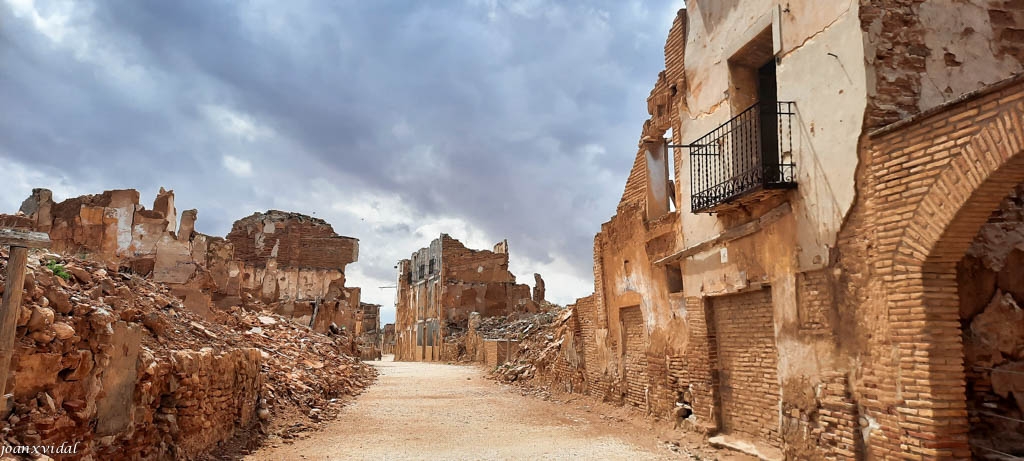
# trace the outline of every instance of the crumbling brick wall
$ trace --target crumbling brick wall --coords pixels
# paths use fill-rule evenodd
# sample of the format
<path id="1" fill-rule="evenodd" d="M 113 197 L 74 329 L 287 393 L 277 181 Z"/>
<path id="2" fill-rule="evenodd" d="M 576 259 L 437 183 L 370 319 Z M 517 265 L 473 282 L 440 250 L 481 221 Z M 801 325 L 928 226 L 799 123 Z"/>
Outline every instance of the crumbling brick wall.
<path id="1" fill-rule="evenodd" d="M 556 331 L 556 335 L 562 340 L 558 352 L 549 365 L 545 379 L 553 386 L 557 386 L 560 390 L 570 393 L 576 392 L 583 393 L 587 392 L 587 385 L 585 372 L 586 362 L 583 350 L 584 345 L 582 332 L 583 328 L 576 310 L 576 306 L 571 305 L 566 308 L 569 313 L 564 325 Z"/>
<path id="2" fill-rule="evenodd" d="M 468 248 L 460 242 L 446 234 L 441 234 L 442 254 L 441 269 L 443 278 L 465 282 L 483 282 L 510 283 L 515 281 L 515 277 L 508 271 L 509 253 L 498 253 L 488 250 L 473 250 Z"/>
<path id="3" fill-rule="evenodd" d="M 486 367 L 493 368 L 504 363 L 514 356 L 518 351 L 518 341 L 503 339 L 482 339 L 483 358 L 483 362 Z"/>
<path id="4" fill-rule="evenodd" d="M 626 388 L 624 399 L 627 403 L 643 410 L 647 410 L 648 394 L 647 338 L 643 316 L 639 306 L 635 306 L 621 309 L 619 314 L 622 323 L 624 362 L 624 373 Z"/>
<path id="5" fill-rule="evenodd" d="M 133 320 L 122 320 L 143 309 L 170 304 L 172 298 L 158 293 L 144 297 L 112 282 L 104 271 L 68 266 L 72 274 L 94 286 L 87 295 L 96 298 L 82 299 L 83 293 L 69 290 L 69 283 L 44 270 L 28 272 L 8 387 L 12 395 L 11 411 L 2 416 L 11 429 L 5 440 L 15 445 L 56 445 L 79 442 L 77 455 L 61 459 L 167 459 L 195 459 L 255 423 L 263 377 L 261 373 L 262 355 L 258 349 L 242 348 L 218 351 L 213 349 L 179 350 L 169 354 L 155 352 L 146 327 Z M 152 317 L 151 327 L 160 330 L 159 317 Z M 109 308 L 95 306 L 101 297 Z"/>
<path id="6" fill-rule="evenodd" d="M 868 100 L 865 129 L 873 129 L 887 125 L 958 98 L 971 91 L 997 82 L 1024 69 L 1024 34 L 1021 27 L 1024 22 L 1024 5 L 1012 0 L 860 0 L 859 11 L 861 27 L 864 32 L 869 76 Z"/>
<path id="7" fill-rule="evenodd" d="M 549 304 L 546 311 L 500 327 L 496 330 L 488 329 L 485 334 L 501 336 L 494 339 L 501 348 L 501 341 L 508 339 L 517 340 L 517 345 L 507 357 L 498 357 L 497 377 L 507 382 L 529 382 L 531 386 L 571 393 L 587 393 L 586 363 L 581 340 L 582 329 L 576 309 L 577 305 L 571 305 L 564 308 Z M 485 345 L 492 339 L 480 341 Z M 477 327 L 470 333 L 478 333 Z M 529 323 L 524 329 L 522 322 Z M 482 352 L 488 353 L 486 346 Z"/>
<path id="8" fill-rule="evenodd" d="M 496 244 L 495 251 L 470 249 L 447 234 L 443 234 L 428 246 L 414 253 L 410 259 L 400 261 L 398 277 L 398 301 L 396 307 L 396 360 L 447 360 L 461 357 L 474 346 L 467 343 L 468 323 L 474 312 L 485 318 L 501 316 L 516 312 L 536 312 L 540 306 L 533 300 L 530 286 L 516 283 L 515 276 L 508 270 L 509 258 L 507 241 Z M 423 325 L 436 324 L 440 327 L 428 341 L 436 344 L 436 348 L 424 345 L 417 337 Z M 469 353 L 470 358 L 480 355 Z"/>
<path id="9" fill-rule="evenodd" d="M 21 205 L 20 215 L 7 218 L 31 223 L 31 228 L 50 234 L 54 251 L 115 263 L 138 275 L 149 276 L 155 281 L 175 285 L 175 292 L 191 310 L 209 316 L 213 307 L 230 308 L 254 299 L 269 305 L 267 309 L 293 317 L 299 323 L 309 324 L 311 320 L 318 331 L 325 332 L 334 320 L 320 321 L 312 318 L 321 311 L 330 320 L 358 307 L 358 299 L 352 299 L 344 286 L 344 268 L 358 259 L 358 239 L 336 235 L 330 225 L 322 220 L 298 214 L 272 210 L 236 221 L 227 239 L 208 236 L 194 231 L 197 210 L 184 210 L 179 230 L 173 192 L 161 188 L 151 211 L 140 205 L 138 190 L 108 190 L 101 194 L 76 197 L 54 204 L 50 190 L 38 189 Z"/>
<path id="10" fill-rule="evenodd" d="M 717 297 L 711 301 L 715 325 L 715 338 L 718 348 L 716 359 L 719 371 L 719 389 L 721 405 L 721 428 L 725 433 L 744 433 L 754 440 L 763 440 L 776 445 L 781 445 L 781 438 L 778 431 L 780 391 L 777 373 L 777 353 L 772 315 L 771 290 L 765 289 L 749 293 Z"/>
<path id="11" fill-rule="evenodd" d="M 863 191 L 844 228 L 837 252 L 841 279 L 849 282 L 848 288 L 837 292 L 837 333 L 846 352 L 857 360 L 857 380 L 851 391 L 863 417 L 872 427 L 862 433 L 867 455 L 879 458 L 909 452 L 925 457 L 969 457 L 971 423 L 966 402 L 962 324 L 956 284 L 956 264 L 968 251 L 975 236 L 1007 193 L 1024 179 L 1019 146 L 1023 91 L 1018 77 L 981 91 L 969 98 L 875 132 L 865 140 L 864 164 L 858 171 L 858 190 Z M 917 431 L 900 430 L 913 424 Z"/>
<path id="12" fill-rule="evenodd" d="M 269 261 L 274 260 L 280 268 L 291 267 L 313 269 L 327 269 L 344 271 L 346 265 L 356 261 L 358 257 L 358 240 L 351 238 L 338 236 L 326 221 L 295 213 L 289 213 L 276 210 L 271 210 L 265 213 L 256 213 L 248 217 L 236 221 L 226 238 L 234 244 L 234 258 L 247 264 L 265 268 Z"/>
<path id="13" fill-rule="evenodd" d="M 798 274 L 797 291 L 797 304 L 800 329 L 804 331 L 813 331 L 830 332 L 834 321 L 834 283 L 831 267 L 815 271 L 810 271 Z"/>
<path id="14" fill-rule="evenodd" d="M 869 98 L 866 116 L 868 128 L 883 126 L 919 112 L 918 104 L 922 77 L 925 71 L 925 58 L 931 51 L 924 45 L 924 26 L 914 9 L 926 0 L 862 0 L 859 11 L 863 30 L 869 34 L 868 42 L 871 46 L 866 53 L 867 59 L 874 64 L 876 74 L 874 97 Z M 869 33 L 872 28 L 876 30 L 874 34 Z"/>

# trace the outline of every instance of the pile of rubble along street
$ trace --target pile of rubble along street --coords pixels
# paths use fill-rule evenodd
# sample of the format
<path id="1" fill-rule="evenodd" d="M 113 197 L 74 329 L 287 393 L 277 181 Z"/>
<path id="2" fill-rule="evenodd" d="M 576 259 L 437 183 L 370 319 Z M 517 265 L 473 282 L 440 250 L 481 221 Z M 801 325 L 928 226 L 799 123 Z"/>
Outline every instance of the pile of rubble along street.
<path id="1" fill-rule="evenodd" d="M 497 379 L 507 383 L 525 384 L 546 389 L 553 385 L 566 392 L 581 391 L 586 382 L 582 362 L 581 342 L 578 338 L 578 329 L 573 309 L 546 303 L 542 312 L 516 320 L 503 323 L 494 318 L 481 321 L 481 335 L 490 339 L 507 339 L 519 341 L 519 351 L 498 367 L 492 374 Z"/>
<path id="2" fill-rule="evenodd" d="M 374 369 L 344 354 L 352 349 L 352 339 L 343 333 L 324 335 L 279 316 L 237 306 L 205 318 L 185 309 L 166 286 L 94 262 L 34 251 L 29 258 L 9 382 L 7 409 L 0 409 L 2 443 L 13 446 L 44 445 L 79 442 L 78 455 L 60 459 L 130 459 L 197 458 L 251 429 L 267 434 L 295 428 L 295 418 L 319 421 L 325 408 L 335 406 L 339 399 L 359 393 L 376 378 Z M 4 287 L 7 257 L 6 250 L 0 250 L 0 293 Z"/>
<path id="3" fill-rule="evenodd" d="M 521 340 L 531 337 L 540 329 L 550 325 L 559 316 L 566 312 L 566 308 L 552 303 L 545 302 L 538 313 L 520 313 L 502 316 L 482 318 L 476 332 L 486 339 L 498 339 Z"/>

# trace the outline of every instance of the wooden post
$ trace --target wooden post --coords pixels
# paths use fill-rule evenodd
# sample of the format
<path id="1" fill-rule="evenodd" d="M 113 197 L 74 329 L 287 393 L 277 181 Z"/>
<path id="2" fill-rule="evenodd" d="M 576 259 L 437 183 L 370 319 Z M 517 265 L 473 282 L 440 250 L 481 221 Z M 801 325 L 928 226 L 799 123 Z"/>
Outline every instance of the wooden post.
<path id="1" fill-rule="evenodd" d="M 0 413 L 6 413 L 6 384 L 11 374 L 10 363 L 13 352 L 17 323 L 20 312 L 27 258 L 29 248 L 45 248 L 50 246 L 50 241 L 48 235 L 44 233 L 6 229 L 0 229 L 0 245 L 10 245 L 10 254 L 7 264 L 7 275 L 5 289 L 0 306 Z"/>

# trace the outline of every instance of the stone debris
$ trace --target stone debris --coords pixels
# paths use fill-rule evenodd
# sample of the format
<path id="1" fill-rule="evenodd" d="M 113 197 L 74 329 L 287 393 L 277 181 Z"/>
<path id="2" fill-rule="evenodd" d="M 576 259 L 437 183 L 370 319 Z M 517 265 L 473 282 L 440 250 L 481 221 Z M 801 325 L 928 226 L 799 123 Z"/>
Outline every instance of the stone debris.
<path id="1" fill-rule="evenodd" d="M 14 372 L 7 409 L 0 409 L 2 443 L 13 445 L 32 445 L 80 442 L 78 454 L 64 459 L 196 459 L 229 447 L 233 439 L 257 440 L 263 435 L 284 434 L 289 437 L 332 415 L 344 398 L 358 393 L 375 378 L 372 368 L 347 355 L 357 345 L 344 331 L 329 336 L 262 310 L 257 301 L 244 307 L 234 306 L 202 316 L 186 308 L 167 286 L 127 272 L 119 272 L 117 266 L 50 254 L 30 254 L 12 364 Z M 4 279 L 7 249 L 0 250 L 0 287 Z"/>
<path id="2" fill-rule="evenodd" d="M 53 251 L 60 254 L 88 255 L 88 259 L 109 262 L 112 273 L 124 270 L 170 286 L 172 295 L 182 299 L 185 308 L 209 318 L 214 310 L 258 302 L 262 308 L 320 332 L 327 332 L 333 323 L 354 332 L 361 319 L 360 287 L 345 287 L 345 267 L 358 260 L 358 239 L 337 235 L 327 221 L 297 213 L 270 210 L 237 220 L 224 238 L 195 232 L 198 210 L 184 210 L 179 221 L 172 191 L 161 188 L 150 210 L 141 205 L 139 192 L 133 189 L 113 190 L 71 198 L 57 203 L 48 189 L 33 189 L 32 195 L 26 199 L 17 215 L 0 215 L 0 225 L 49 233 Z M 84 283 L 91 283 L 89 272 L 70 265 L 67 269 L 69 277 Z M 65 314 L 71 304 L 59 298 L 50 300 L 58 311 Z"/>
<path id="3" fill-rule="evenodd" d="M 543 312 L 524 318 L 503 322 L 498 318 L 484 320 L 479 328 L 480 335 L 489 339 L 505 339 L 517 341 L 518 347 L 508 360 L 495 368 L 492 376 L 503 382 L 526 384 L 544 394 L 552 390 L 564 392 L 583 392 L 586 384 L 581 358 L 583 353 L 577 349 L 580 345 L 573 340 L 578 329 L 574 308 L 545 303 Z"/>

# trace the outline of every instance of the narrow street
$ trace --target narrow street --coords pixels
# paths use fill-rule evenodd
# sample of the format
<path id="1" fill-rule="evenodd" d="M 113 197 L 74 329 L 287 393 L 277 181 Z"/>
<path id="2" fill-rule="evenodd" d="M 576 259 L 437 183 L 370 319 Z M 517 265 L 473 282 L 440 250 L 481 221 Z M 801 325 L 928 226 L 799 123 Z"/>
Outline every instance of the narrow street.
<path id="1" fill-rule="evenodd" d="M 380 370 L 379 380 L 341 412 L 337 420 L 327 424 L 324 429 L 292 444 L 275 442 L 245 459 L 255 461 L 306 459 L 313 460 L 358 459 L 725 459 L 745 459 L 730 453 L 722 454 L 709 447 L 695 448 L 700 443 L 696 437 L 673 451 L 660 435 L 668 430 L 661 425 L 655 426 L 622 408 L 594 404 L 586 400 L 563 403 L 555 403 L 521 393 L 518 389 L 486 379 L 479 367 L 409 362 L 391 362 L 387 356 L 383 362 L 370 362 Z M 688 451 L 699 457 L 687 456 Z"/>

